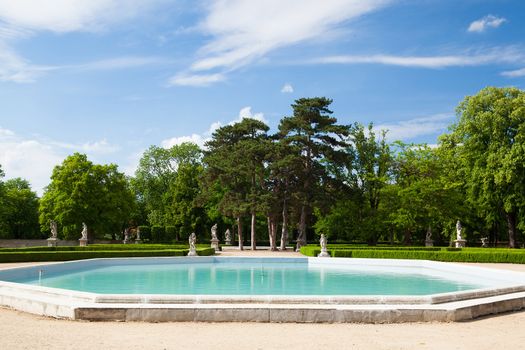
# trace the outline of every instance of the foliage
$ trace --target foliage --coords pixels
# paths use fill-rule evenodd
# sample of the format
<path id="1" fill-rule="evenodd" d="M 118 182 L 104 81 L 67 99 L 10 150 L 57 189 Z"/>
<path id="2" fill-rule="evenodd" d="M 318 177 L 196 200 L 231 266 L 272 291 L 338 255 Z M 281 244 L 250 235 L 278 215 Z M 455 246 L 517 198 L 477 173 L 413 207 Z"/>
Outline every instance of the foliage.
<path id="1" fill-rule="evenodd" d="M 457 107 L 458 121 L 451 129 L 451 133 L 441 138 L 442 147 L 448 150 L 457 162 L 458 172 L 464 180 L 467 198 L 484 216 L 487 223 L 495 225 L 503 216 L 508 228 L 509 247 L 517 247 L 518 228 L 525 228 L 525 223 L 522 219 L 525 208 L 525 92 L 516 88 L 500 88 L 490 87 L 482 90 L 476 95 L 467 97 Z"/>
<path id="2" fill-rule="evenodd" d="M 128 222 L 134 203 L 134 199 L 128 185 L 126 177 L 119 172 L 116 165 L 100 165 L 94 164 L 87 159 L 86 155 L 77 153 L 64 159 L 62 164 L 54 168 L 50 184 L 47 188 L 40 202 L 40 223 L 44 231 L 48 231 L 50 220 L 54 220 L 58 223 L 61 237 L 68 239 L 77 239 L 80 235 L 82 222 L 87 224 L 90 240 L 94 237 L 102 237 L 107 234 L 115 236 Z"/>

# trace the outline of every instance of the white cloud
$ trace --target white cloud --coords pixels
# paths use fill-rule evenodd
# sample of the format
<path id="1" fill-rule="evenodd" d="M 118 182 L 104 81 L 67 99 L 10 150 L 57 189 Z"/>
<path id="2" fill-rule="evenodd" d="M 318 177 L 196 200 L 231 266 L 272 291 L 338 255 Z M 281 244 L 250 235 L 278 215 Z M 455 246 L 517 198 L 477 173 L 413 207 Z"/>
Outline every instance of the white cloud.
<path id="1" fill-rule="evenodd" d="M 210 140 L 211 136 L 216 130 L 224 125 L 224 124 L 219 121 L 215 121 L 217 122 L 212 123 L 208 129 L 201 134 L 196 134 L 194 133 L 189 136 L 172 137 L 161 142 L 161 146 L 165 148 L 169 148 L 175 145 L 178 145 L 185 142 L 191 142 L 196 144 L 203 148 L 205 143 Z M 250 106 L 248 106 L 241 109 L 237 118 L 225 124 L 228 125 L 232 125 L 236 123 L 240 122 L 245 118 L 249 118 L 258 120 L 268 124 L 268 122 L 265 118 L 263 112 L 253 113 Z"/>
<path id="2" fill-rule="evenodd" d="M 501 73 L 502 76 L 511 77 L 509 78 L 521 77 L 525 76 L 525 68 L 523 68 L 521 69 L 513 70 L 509 71 L 505 71 Z"/>
<path id="3" fill-rule="evenodd" d="M 198 72 L 217 70 L 221 70 L 220 77 L 228 72 L 247 65 L 277 49 L 296 44 L 309 40 L 328 37 L 330 33 L 338 29 L 341 24 L 376 10 L 390 3 L 393 0 L 327 0 L 323 1 L 313 0 L 267 0 L 263 1 L 241 0 L 215 0 L 210 2 L 206 18 L 198 26 L 199 30 L 213 39 L 199 50 L 197 60 L 190 66 L 189 71 Z M 224 79 L 206 79 L 206 86 Z M 172 80 L 172 84 L 184 83 L 188 80 Z M 186 72 L 180 77 L 192 76 Z"/>
<path id="4" fill-rule="evenodd" d="M 45 1 L 36 0 L 0 0 L 0 20 L 12 27 L 33 30 L 44 30 L 62 33 L 76 31 L 98 31 L 110 24 L 136 16 L 144 11 L 153 4 L 158 3 L 158 0 L 52 0 Z"/>
<path id="5" fill-rule="evenodd" d="M 505 18 L 492 15 L 488 15 L 484 17 L 471 23 L 468 28 L 468 32 L 475 32 L 479 33 L 484 32 L 487 28 L 491 27 L 492 28 L 496 28 L 500 26 L 502 24 L 507 21 Z"/>
<path id="6" fill-rule="evenodd" d="M 294 92 L 294 88 L 293 87 L 290 83 L 286 83 L 286 85 L 285 83 L 281 89 L 281 93 L 292 93 Z"/>
<path id="7" fill-rule="evenodd" d="M 203 135 L 195 134 L 190 135 L 192 136 L 188 136 L 174 137 L 169 139 L 163 140 L 160 145 L 164 148 L 170 148 L 176 145 L 179 145 L 183 143 L 188 142 L 194 143 L 203 148 L 205 143 L 205 142 L 210 138 Z"/>
<path id="8" fill-rule="evenodd" d="M 452 114 L 439 114 L 431 116 L 418 118 L 391 123 L 387 123 L 374 125 L 375 131 L 387 130 L 386 139 L 390 141 L 401 140 L 410 140 L 422 136 L 439 134 L 445 131 L 453 118 L 455 116 Z"/>
<path id="9" fill-rule="evenodd" d="M 218 73 L 214 74 L 179 74 L 170 78 L 168 82 L 168 86 L 172 86 L 176 85 L 183 86 L 195 86 L 197 87 L 208 86 L 214 83 L 222 81 L 226 79 L 225 75 Z"/>
<path id="10" fill-rule="evenodd" d="M 143 14 L 154 5 L 169 0 L 51 0 L 47 1 L 33 0 L 0 0 L 0 81 L 9 81 L 19 83 L 25 83 L 32 82 L 43 73 L 65 67 L 42 66 L 30 63 L 27 59 L 20 57 L 12 48 L 13 41 L 29 37 L 40 31 L 49 31 L 57 33 L 64 33 L 81 31 L 86 32 L 100 31 L 112 24 Z M 85 65 L 83 69 L 110 69 L 142 65 L 146 64 L 143 58 L 117 58 L 117 59 L 95 62 Z"/>
<path id="11" fill-rule="evenodd" d="M 67 68 L 83 70 L 107 70 L 126 69 L 133 68 L 170 63 L 171 61 L 161 57 L 151 56 L 123 56 L 121 57 L 117 57 L 94 61 L 81 64 L 63 66 L 58 68 Z"/>
<path id="12" fill-rule="evenodd" d="M 108 154 L 116 151 L 120 148 L 110 144 L 105 140 L 77 144 L 62 143 L 35 137 L 29 138 L 20 136 L 11 130 L 0 128 L 0 164 L 6 174 L 6 178 L 10 178 L 21 177 L 27 179 L 31 184 L 33 189 L 40 195 L 43 193 L 44 187 L 49 184 L 53 168 L 61 163 L 66 156 L 76 151 L 86 153 L 91 157 Z"/>
<path id="13" fill-rule="evenodd" d="M 414 56 L 402 56 L 378 54 L 376 55 L 348 55 L 330 56 L 313 59 L 307 62 L 311 64 L 375 64 L 390 65 L 406 67 L 431 68 L 439 68 L 469 66 L 477 66 L 490 64 L 513 63 L 519 63 L 525 61 L 525 53 L 521 50 L 515 47 L 504 47 L 502 48 L 493 48 L 484 50 L 485 52 L 478 51 L 473 53 L 468 53 L 461 55 Z"/>
<path id="14" fill-rule="evenodd" d="M 39 66 L 33 65 L 18 55 L 7 46 L 0 43 L 0 81 L 20 83 L 29 83 L 34 81 L 38 76 L 53 68 L 49 67 Z"/>

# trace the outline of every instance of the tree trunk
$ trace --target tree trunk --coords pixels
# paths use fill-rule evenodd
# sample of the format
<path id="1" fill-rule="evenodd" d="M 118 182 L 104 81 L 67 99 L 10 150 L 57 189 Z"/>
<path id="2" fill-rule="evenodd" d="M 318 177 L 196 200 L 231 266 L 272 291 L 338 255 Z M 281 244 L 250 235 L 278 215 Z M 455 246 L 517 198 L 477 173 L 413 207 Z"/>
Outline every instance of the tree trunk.
<path id="1" fill-rule="evenodd" d="M 287 209 L 286 198 L 283 202 L 282 221 L 281 241 L 280 245 L 280 249 L 283 251 L 287 250 L 286 249 L 286 242 L 288 234 L 287 227 L 288 229 L 288 214 Z"/>
<path id="2" fill-rule="evenodd" d="M 301 208 L 301 212 L 299 226 L 299 232 L 297 240 L 296 251 L 299 251 L 302 246 L 306 245 L 306 205 L 303 204 Z"/>
<path id="3" fill-rule="evenodd" d="M 268 217 L 269 231 L 270 245 L 270 249 L 271 251 L 275 251 L 277 250 L 276 243 L 276 235 L 277 225 L 276 221 L 274 217 Z"/>
<path id="4" fill-rule="evenodd" d="M 241 217 L 237 217 L 237 226 L 238 238 L 239 250 L 243 251 L 243 241 L 242 228 Z"/>
<path id="5" fill-rule="evenodd" d="M 505 213 L 506 217 L 508 229 L 509 247 L 510 248 L 515 248 L 518 244 L 517 240 L 516 227 L 516 215 L 515 211 L 510 213 Z"/>
<path id="6" fill-rule="evenodd" d="M 251 217 L 251 248 L 254 252 L 256 249 L 256 236 L 255 238 L 256 232 L 255 228 L 256 222 L 256 216 L 255 212 L 252 212 Z"/>
<path id="7" fill-rule="evenodd" d="M 411 243 L 411 231 L 410 229 L 406 229 L 404 233 L 404 244 L 406 245 L 410 245 Z"/>

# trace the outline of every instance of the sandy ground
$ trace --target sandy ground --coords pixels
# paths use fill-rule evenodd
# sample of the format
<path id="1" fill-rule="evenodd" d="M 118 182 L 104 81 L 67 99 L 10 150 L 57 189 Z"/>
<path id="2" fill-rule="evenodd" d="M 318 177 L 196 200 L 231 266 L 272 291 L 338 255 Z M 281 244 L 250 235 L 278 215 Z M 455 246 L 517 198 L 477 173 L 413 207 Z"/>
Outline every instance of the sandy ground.
<path id="1" fill-rule="evenodd" d="M 0 349 L 149 349 L 229 349 L 302 349 L 447 349 L 525 349 L 525 333 L 522 328 L 525 323 L 525 311 L 489 317 L 467 322 L 453 323 L 421 323 L 376 325 L 362 324 L 273 324 L 251 323 L 184 323 L 92 322 L 61 320 L 32 315 L 0 307 Z M 251 251 L 247 250 L 242 255 L 257 256 L 301 256 L 296 253 L 288 252 Z M 525 271 L 525 266 L 508 264 L 471 264 L 492 268 Z M 223 256 L 241 255 L 232 248 L 222 251 Z M 28 264 L 0 264 L 0 268 L 24 265 Z"/>

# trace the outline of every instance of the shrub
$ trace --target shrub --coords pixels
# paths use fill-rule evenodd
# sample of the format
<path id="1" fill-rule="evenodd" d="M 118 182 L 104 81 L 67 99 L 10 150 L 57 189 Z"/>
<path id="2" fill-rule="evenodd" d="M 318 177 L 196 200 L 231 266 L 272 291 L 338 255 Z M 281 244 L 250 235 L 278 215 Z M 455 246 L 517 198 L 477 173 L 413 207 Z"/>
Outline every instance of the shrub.
<path id="1" fill-rule="evenodd" d="M 166 226 L 165 229 L 165 240 L 168 241 L 177 241 L 177 227 L 173 226 Z"/>
<path id="2" fill-rule="evenodd" d="M 142 225 L 137 227 L 140 229 L 140 234 L 142 242 L 143 241 L 151 241 L 152 239 L 151 232 L 151 228 L 148 226 Z"/>
<path id="3" fill-rule="evenodd" d="M 165 240 L 165 228 L 162 226 L 153 226 L 151 229 L 152 241 L 156 243 L 164 242 Z"/>

